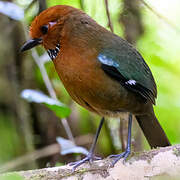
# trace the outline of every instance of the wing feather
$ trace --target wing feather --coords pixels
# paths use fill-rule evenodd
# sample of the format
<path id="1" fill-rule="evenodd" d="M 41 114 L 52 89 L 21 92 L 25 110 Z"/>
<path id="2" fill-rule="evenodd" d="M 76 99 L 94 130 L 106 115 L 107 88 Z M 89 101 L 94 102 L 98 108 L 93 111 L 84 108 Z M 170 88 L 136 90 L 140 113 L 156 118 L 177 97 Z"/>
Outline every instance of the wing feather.
<path id="1" fill-rule="evenodd" d="M 142 57 L 135 49 L 130 46 L 124 48 L 123 50 L 116 46 L 116 48 L 105 50 L 103 50 L 103 52 L 99 54 L 98 59 L 101 63 L 101 67 L 106 74 L 117 81 L 123 86 L 129 90 L 139 95 L 146 101 L 148 100 L 155 104 L 155 99 L 157 95 L 156 85 L 153 77 L 151 72 L 149 68 Z"/>

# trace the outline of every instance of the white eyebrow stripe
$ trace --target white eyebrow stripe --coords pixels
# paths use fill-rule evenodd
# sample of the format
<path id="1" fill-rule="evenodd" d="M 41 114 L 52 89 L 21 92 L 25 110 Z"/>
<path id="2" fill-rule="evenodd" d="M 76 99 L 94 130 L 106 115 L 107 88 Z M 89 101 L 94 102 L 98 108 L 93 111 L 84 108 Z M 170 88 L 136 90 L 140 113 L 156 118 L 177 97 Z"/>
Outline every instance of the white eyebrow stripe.
<path id="1" fill-rule="evenodd" d="M 57 24 L 57 22 L 55 21 L 53 22 L 49 22 L 49 26 L 51 27 Z"/>

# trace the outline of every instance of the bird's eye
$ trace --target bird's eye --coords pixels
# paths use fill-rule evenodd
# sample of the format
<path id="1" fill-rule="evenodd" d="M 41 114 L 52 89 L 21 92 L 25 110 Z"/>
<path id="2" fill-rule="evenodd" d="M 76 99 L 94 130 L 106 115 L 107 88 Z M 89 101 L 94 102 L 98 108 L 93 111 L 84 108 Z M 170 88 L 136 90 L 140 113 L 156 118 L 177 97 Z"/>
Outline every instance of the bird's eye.
<path id="1" fill-rule="evenodd" d="M 44 25 L 42 26 L 41 27 L 41 31 L 43 34 L 47 34 L 48 30 L 48 25 Z"/>

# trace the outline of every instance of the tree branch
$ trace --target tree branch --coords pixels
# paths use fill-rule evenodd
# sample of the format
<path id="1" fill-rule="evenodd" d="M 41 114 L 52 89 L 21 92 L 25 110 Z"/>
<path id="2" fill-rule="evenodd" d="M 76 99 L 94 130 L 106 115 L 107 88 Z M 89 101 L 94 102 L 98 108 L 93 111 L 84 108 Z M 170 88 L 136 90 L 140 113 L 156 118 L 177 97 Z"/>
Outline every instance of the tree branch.
<path id="1" fill-rule="evenodd" d="M 147 180 L 157 176 L 161 178 L 168 178 L 168 179 L 180 177 L 180 145 L 175 145 L 177 146 L 173 146 L 155 149 L 148 152 L 143 152 L 138 155 L 134 154 L 124 165 L 120 160 L 114 168 L 110 168 L 111 160 L 107 158 L 103 160 L 94 162 L 90 166 L 87 162 L 85 165 L 81 166 L 73 173 L 70 166 L 65 166 L 50 168 L 41 169 L 37 170 L 25 171 L 15 172 L 23 177 L 28 180 L 31 179 L 39 179 L 43 180 L 52 179 L 56 180 L 57 179 L 68 179 L 66 178 L 73 179 L 111 179 L 115 180 L 134 179 L 143 179 Z"/>
<path id="2" fill-rule="evenodd" d="M 108 22 L 108 26 L 110 29 L 112 33 L 113 31 L 113 26 L 111 20 L 109 11 L 108 0 L 105 0 L 106 14 L 107 14 Z"/>

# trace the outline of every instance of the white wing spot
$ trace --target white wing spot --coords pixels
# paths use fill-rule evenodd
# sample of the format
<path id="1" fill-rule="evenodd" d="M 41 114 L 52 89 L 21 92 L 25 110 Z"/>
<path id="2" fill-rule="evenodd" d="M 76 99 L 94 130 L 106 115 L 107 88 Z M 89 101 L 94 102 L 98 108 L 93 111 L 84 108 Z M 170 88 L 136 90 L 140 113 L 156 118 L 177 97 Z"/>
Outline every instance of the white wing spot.
<path id="1" fill-rule="evenodd" d="M 134 85 L 136 84 L 136 81 L 134 80 L 129 80 L 125 82 L 125 84 Z"/>

